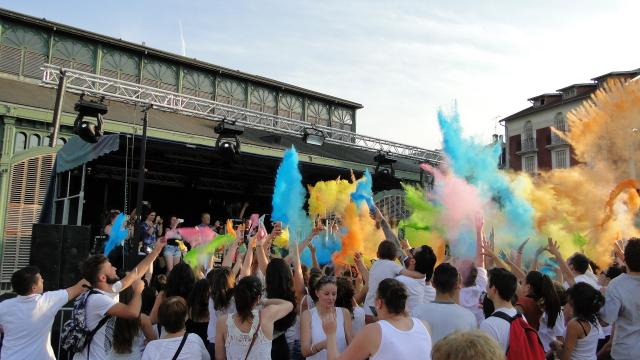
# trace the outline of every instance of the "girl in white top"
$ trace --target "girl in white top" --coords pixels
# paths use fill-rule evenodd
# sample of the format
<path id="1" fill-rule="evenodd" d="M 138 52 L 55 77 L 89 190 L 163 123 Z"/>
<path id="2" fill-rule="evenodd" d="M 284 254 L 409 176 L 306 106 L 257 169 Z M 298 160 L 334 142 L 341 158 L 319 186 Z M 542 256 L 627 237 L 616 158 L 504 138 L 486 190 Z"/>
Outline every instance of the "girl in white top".
<path id="1" fill-rule="evenodd" d="M 345 308 L 335 307 L 337 292 L 336 278 L 331 276 L 324 276 L 315 283 L 315 290 L 318 300 L 314 308 L 306 311 L 302 314 L 301 325 L 301 341 L 302 353 L 307 359 L 318 360 L 322 360 L 327 359 L 326 345 L 327 343 L 326 336 L 322 326 L 323 319 L 328 316 L 333 316 L 338 324 L 337 335 L 337 345 L 340 350 L 344 350 L 351 340 L 351 333 L 352 329 L 351 320 L 351 313 Z"/>
<path id="2" fill-rule="evenodd" d="M 145 342 L 157 339 L 155 332 L 148 316 L 142 313 L 139 318 L 133 319 L 115 318 L 113 329 L 113 335 L 111 345 L 111 350 L 109 356 L 109 360 L 140 360 L 145 346 Z M 129 287 L 119 293 L 119 303 L 128 304 L 133 299 L 133 288 Z"/>
<path id="3" fill-rule="evenodd" d="M 221 267 L 214 270 L 207 275 L 211 289 L 211 297 L 208 304 L 209 315 L 210 317 L 207 332 L 207 340 L 209 341 L 210 353 L 215 355 L 216 325 L 219 318 L 235 312 L 235 306 L 233 294 L 233 290 L 235 285 L 236 279 L 232 271 L 229 267 Z"/>
<path id="4" fill-rule="evenodd" d="M 385 279 L 379 284 L 375 301 L 375 308 L 377 312 L 379 321 L 365 326 L 358 334 L 345 351 L 340 354 L 337 346 L 336 335 L 337 318 L 332 316 L 325 317 L 323 321 L 323 327 L 327 335 L 327 343 L 328 359 L 347 359 L 351 360 L 364 359 L 409 359 L 418 356 L 431 360 L 432 343 L 429 326 L 426 322 L 410 317 L 405 310 L 405 306 L 408 295 L 405 287 L 398 281 L 394 279 Z"/>
<path id="5" fill-rule="evenodd" d="M 220 360 L 269 359 L 271 355 L 271 343 L 273 336 L 274 322 L 289 314 L 293 309 L 293 303 L 279 299 L 268 299 L 262 303 L 262 310 L 258 309 L 263 291 L 262 283 L 256 276 L 246 276 L 239 281 L 234 290 L 236 313 L 229 315 L 224 315 L 219 318 L 216 325 L 216 336 L 215 359 Z"/>
<path id="6" fill-rule="evenodd" d="M 201 338 L 195 334 L 186 334 L 185 327 L 185 323 L 188 312 L 188 307 L 185 300 L 178 296 L 173 296 L 163 301 L 160 305 L 158 311 L 158 320 L 160 324 L 164 329 L 162 337 L 158 340 L 151 341 L 146 347 L 142 356 L 142 360 L 158 360 L 171 359 L 177 354 L 177 360 L 210 360 L 210 357 Z M 180 349 L 180 344 L 184 341 L 184 345 Z"/>
<path id="7" fill-rule="evenodd" d="M 567 323 L 567 328 L 564 344 L 557 342 L 553 345 L 557 348 L 562 347 L 560 358 L 562 360 L 597 360 L 596 352 L 601 330 L 596 317 L 604 303 L 604 297 L 600 292 L 587 283 L 582 282 L 576 284 L 567 291 L 568 299 L 573 309 L 575 317 Z"/>

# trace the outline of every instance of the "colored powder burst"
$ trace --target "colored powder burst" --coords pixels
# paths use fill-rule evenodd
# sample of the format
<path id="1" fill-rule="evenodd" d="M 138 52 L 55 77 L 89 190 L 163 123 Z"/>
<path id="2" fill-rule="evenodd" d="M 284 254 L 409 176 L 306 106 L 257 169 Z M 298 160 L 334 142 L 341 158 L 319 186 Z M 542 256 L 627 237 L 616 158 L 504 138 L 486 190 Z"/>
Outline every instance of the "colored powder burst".
<path id="1" fill-rule="evenodd" d="M 578 108 L 568 114 L 569 131 L 565 133 L 556 132 L 557 135 L 567 140 L 575 151 L 575 158 L 582 163 L 570 168 L 542 173 L 538 178 L 529 180 L 528 198 L 535 210 L 536 228 L 541 235 L 552 237 L 559 242 L 562 255 L 569 256 L 572 252 L 581 250 L 603 268 L 611 262 L 611 252 L 615 240 L 640 235 L 635 221 L 640 206 L 640 196 L 633 190 L 640 153 L 636 150 L 640 144 L 640 135 L 636 129 L 640 129 L 640 82 L 623 83 L 615 81 L 606 84 L 593 95 L 590 101 L 585 102 Z M 574 233 L 580 233 L 583 237 L 576 243 Z"/>
<path id="2" fill-rule="evenodd" d="M 311 222 L 303 208 L 305 204 L 306 191 L 302 184 L 302 176 L 299 170 L 298 163 L 298 156 L 294 147 L 286 151 L 277 172 L 272 203 L 273 210 L 271 217 L 272 221 L 278 221 L 282 222 L 283 226 L 289 228 L 290 235 L 298 242 L 311 230 Z"/>
<path id="3" fill-rule="evenodd" d="M 324 231 L 313 238 L 312 243 L 316 249 L 316 257 L 320 266 L 331 262 L 333 253 L 340 251 L 342 246 L 340 239 L 341 233 L 330 232 Z M 303 263 L 309 266 L 312 264 L 310 249 L 306 248 L 302 252 L 300 256 Z"/>
<path id="4" fill-rule="evenodd" d="M 231 243 L 236 239 L 234 235 L 228 234 L 217 236 L 217 237 L 208 243 L 200 245 L 191 249 L 190 251 L 186 253 L 184 257 L 184 261 L 192 267 L 196 267 L 198 265 L 206 265 L 208 258 L 212 256 L 216 251 L 219 247 L 225 246 Z"/>
<path id="5" fill-rule="evenodd" d="M 346 232 L 341 239 L 341 250 L 332 254 L 332 261 L 337 264 L 345 264 L 352 263 L 353 254 L 357 251 L 362 252 L 365 257 L 374 257 L 379 243 L 385 237 L 381 230 L 376 228 L 375 222 L 369 214 L 368 208 L 359 208 L 352 202 L 347 206 L 342 218 L 344 227 L 346 228 Z"/>
<path id="6" fill-rule="evenodd" d="M 366 203 L 370 210 L 375 208 L 375 204 L 373 200 L 372 182 L 372 178 L 370 173 L 367 168 L 362 178 L 357 182 L 355 191 L 351 195 L 351 200 L 355 202 L 359 207 L 363 202 Z"/>
<path id="7" fill-rule="evenodd" d="M 323 218 L 333 214 L 342 214 L 351 200 L 351 194 L 355 191 L 356 187 L 355 182 L 339 179 L 327 181 L 319 181 L 313 186 L 309 186 L 309 213 L 312 217 L 319 216 Z"/>
<path id="8" fill-rule="evenodd" d="M 400 221 L 399 228 L 404 229 L 409 229 L 427 231 L 437 231 L 438 226 L 439 210 L 437 207 L 427 200 L 426 195 L 422 190 L 417 187 L 403 184 L 406 204 L 410 211 L 410 216 L 407 218 Z M 411 244 L 411 239 L 407 237 L 410 242 Z"/>
<path id="9" fill-rule="evenodd" d="M 175 238 L 180 239 L 188 243 L 191 247 L 195 247 L 207 243 L 216 237 L 218 235 L 211 228 L 207 227 L 195 227 L 191 228 L 180 228 L 176 230 L 167 230 L 165 237 L 169 239 Z"/>
<path id="10" fill-rule="evenodd" d="M 469 139 L 463 137 L 458 112 L 454 109 L 452 115 L 448 116 L 442 111 L 438 111 L 438 119 L 443 138 L 443 149 L 449 161 L 450 166 L 454 174 L 464 179 L 469 183 L 477 187 L 484 199 L 495 202 L 500 211 L 504 215 L 506 228 L 500 232 L 512 234 L 517 238 L 523 239 L 529 237 L 534 233 L 533 222 L 534 211 L 530 204 L 513 191 L 507 176 L 498 169 L 498 161 L 501 151 L 500 145 L 486 146 Z"/>
<path id="11" fill-rule="evenodd" d="M 104 255 L 108 256 L 114 248 L 118 246 L 123 244 L 124 240 L 129 236 L 129 230 L 125 226 L 126 215 L 124 213 L 120 213 L 113 222 L 109 236 L 109 240 L 105 245 Z"/>

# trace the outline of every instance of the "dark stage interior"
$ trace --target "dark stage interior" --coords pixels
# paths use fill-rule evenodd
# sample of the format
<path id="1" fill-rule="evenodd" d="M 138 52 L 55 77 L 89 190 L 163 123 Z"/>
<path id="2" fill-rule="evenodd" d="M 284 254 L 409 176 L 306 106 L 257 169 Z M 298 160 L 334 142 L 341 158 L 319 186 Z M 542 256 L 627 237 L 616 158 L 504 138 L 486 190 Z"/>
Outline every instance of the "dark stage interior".
<path id="1" fill-rule="evenodd" d="M 148 139 L 147 146 L 144 198 L 165 221 L 172 215 L 185 219 L 185 226 L 194 226 L 200 222 L 200 213 L 207 212 L 211 213 L 212 221 L 238 217 L 244 203 L 248 202 L 245 217 L 253 213 L 271 213 L 271 199 L 277 168 L 281 159 L 241 153 L 232 159 L 223 156 L 215 148 Z M 98 234 L 104 223 L 104 217 L 110 209 L 124 209 L 126 200 L 128 212 L 135 207 L 137 184 L 140 139 L 121 135 L 119 150 L 105 155 L 88 163 L 85 184 L 85 197 L 82 224 L 92 225 L 94 236 Z M 312 184 L 320 180 L 350 177 L 350 170 L 302 163 L 300 168 L 305 184 Z M 132 144 L 135 148 L 132 160 Z"/>

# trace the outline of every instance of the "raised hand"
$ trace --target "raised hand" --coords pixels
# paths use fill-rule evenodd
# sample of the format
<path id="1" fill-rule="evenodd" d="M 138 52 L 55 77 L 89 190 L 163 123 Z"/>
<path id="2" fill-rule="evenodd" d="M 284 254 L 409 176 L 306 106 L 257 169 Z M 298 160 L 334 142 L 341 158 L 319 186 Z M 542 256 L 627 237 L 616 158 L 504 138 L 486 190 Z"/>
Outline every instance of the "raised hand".
<path id="1" fill-rule="evenodd" d="M 556 241 L 554 241 L 550 236 L 548 239 L 548 244 L 547 249 L 552 255 L 557 256 L 561 256 L 559 251 L 559 247 Z"/>
<path id="2" fill-rule="evenodd" d="M 527 243 L 529 242 L 530 238 L 527 238 L 518 248 L 518 253 L 522 253 Z"/>
<path id="3" fill-rule="evenodd" d="M 327 337 L 331 335 L 335 335 L 337 330 L 337 325 L 335 313 L 336 309 L 332 308 L 328 313 L 328 314 L 323 317 L 322 322 L 322 326 L 325 333 Z"/>

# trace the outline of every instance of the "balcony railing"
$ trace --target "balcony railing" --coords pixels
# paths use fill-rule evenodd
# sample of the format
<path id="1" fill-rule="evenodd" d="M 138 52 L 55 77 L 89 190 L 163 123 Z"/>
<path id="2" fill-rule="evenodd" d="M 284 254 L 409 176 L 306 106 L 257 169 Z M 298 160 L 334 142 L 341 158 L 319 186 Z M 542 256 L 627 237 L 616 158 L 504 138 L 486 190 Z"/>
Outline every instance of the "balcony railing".
<path id="1" fill-rule="evenodd" d="M 551 140 L 549 145 L 551 146 L 566 145 L 568 144 L 568 142 L 557 134 L 553 132 L 551 134 Z"/>
<path id="2" fill-rule="evenodd" d="M 537 151 L 536 143 L 536 139 L 532 137 L 526 137 L 528 138 L 523 138 L 521 142 L 521 151 L 519 152 L 533 152 Z"/>

